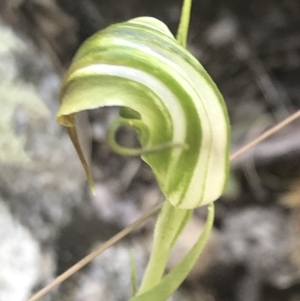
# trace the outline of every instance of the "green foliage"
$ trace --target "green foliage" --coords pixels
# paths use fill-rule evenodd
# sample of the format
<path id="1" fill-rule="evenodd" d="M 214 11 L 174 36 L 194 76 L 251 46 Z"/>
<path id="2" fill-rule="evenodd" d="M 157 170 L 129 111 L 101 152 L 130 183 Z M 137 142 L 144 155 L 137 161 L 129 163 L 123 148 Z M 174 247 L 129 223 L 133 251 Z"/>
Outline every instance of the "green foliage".
<path id="1" fill-rule="evenodd" d="M 193 267 L 202 251 L 207 241 L 213 225 L 214 215 L 214 208 L 213 204 L 209 204 L 209 208 L 207 221 L 203 232 L 198 240 L 190 251 L 176 267 L 166 276 L 160 281 L 158 285 L 149 290 L 142 294 L 137 296 L 130 299 L 130 301 L 164 301 L 170 296 L 174 293 L 174 292 L 184 280 L 187 276 L 189 272 Z"/>
<path id="2" fill-rule="evenodd" d="M 77 137 L 75 114 L 82 111 L 107 106 L 121 106 L 120 118 L 115 120 L 109 128 L 108 139 L 111 146 L 115 151 L 123 155 L 141 155 L 143 160 L 147 162 L 152 169 L 166 199 L 155 228 L 153 250 L 140 288 L 131 301 L 163 301 L 175 291 L 188 274 L 203 249 L 213 224 L 213 202 L 222 194 L 228 177 L 229 155 L 229 124 L 226 107 L 221 94 L 213 81 L 201 65 L 185 48 L 190 18 L 191 0 L 186 0 L 183 6 L 182 15 L 176 40 L 166 26 L 159 20 L 148 17 L 141 17 L 122 23 L 112 25 L 96 34 L 86 41 L 78 51 L 64 80 L 61 95 L 61 104 L 57 117 L 58 122 L 66 126 L 87 174 L 91 188 L 93 183 L 89 168 Z M 170 251 L 193 213 L 193 209 L 210 203 L 208 218 L 204 232 L 190 252 L 186 256 L 167 276 L 163 277 Z M 119 126 L 129 126 L 136 129 L 142 149 L 133 149 L 120 146 L 115 140 L 115 133 Z"/>

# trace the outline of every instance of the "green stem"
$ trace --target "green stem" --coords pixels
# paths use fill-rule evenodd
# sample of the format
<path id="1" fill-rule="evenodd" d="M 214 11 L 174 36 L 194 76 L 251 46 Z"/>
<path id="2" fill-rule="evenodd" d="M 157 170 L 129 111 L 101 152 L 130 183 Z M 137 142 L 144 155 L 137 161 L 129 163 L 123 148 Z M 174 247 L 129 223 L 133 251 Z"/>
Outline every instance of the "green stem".
<path id="1" fill-rule="evenodd" d="M 174 207 L 166 200 L 160 213 L 155 227 L 153 249 L 146 270 L 142 283 L 138 292 L 138 295 L 144 293 L 158 284 L 162 278 L 172 248 L 180 234 L 189 220 L 192 214 L 193 210 L 187 210 L 179 209 Z"/>
<path id="2" fill-rule="evenodd" d="M 184 3 L 182 9 L 180 21 L 178 30 L 176 38 L 179 43 L 184 47 L 186 48 L 187 41 L 187 37 L 189 29 L 190 18 L 191 10 L 192 0 L 184 0 Z"/>
<path id="3" fill-rule="evenodd" d="M 135 296 L 137 292 L 137 285 L 136 268 L 134 253 L 134 250 L 132 249 L 130 253 L 131 270 L 131 277 L 132 291 L 132 295 Z"/>
<path id="4" fill-rule="evenodd" d="M 144 293 L 136 296 L 130 299 L 130 301 L 166 301 L 175 291 L 181 284 L 185 279 L 195 264 L 204 248 L 207 242 L 213 226 L 214 216 L 214 204 L 210 203 L 208 207 L 208 214 L 206 223 L 202 233 L 198 240 L 193 247 L 177 266 L 172 270 L 162 279 L 158 285 Z"/>

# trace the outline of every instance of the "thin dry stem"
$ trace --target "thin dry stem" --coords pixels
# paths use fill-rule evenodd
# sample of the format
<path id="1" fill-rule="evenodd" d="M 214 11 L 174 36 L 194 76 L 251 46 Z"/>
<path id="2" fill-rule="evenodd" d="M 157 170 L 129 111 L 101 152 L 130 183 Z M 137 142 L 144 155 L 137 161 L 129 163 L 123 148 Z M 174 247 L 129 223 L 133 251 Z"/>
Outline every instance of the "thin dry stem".
<path id="1" fill-rule="evenodd" d="M 127 227 L 107 241 L 101 245 L 65 272 L 59 276 L 51 283 L 38 292 L 27 301 L 38 301 L 56 287 L 73 275 L 99 255 L 114 244 L 123 238 L 151 217 L 158 213 L 162 206 L 162 203 L 144 215 L 136 221 Z M 281 122 L 252 141 L 230 156 L 230 162 L 243 154 L 253 147 L 267 138 L 287 125 L 295 120 L 300 117 L 300 110 L 292 115 Z"/>
<path id="2" fill-rule="evenodd" d="M 54 288 L 66 280 L 90 262 L 100 254 L 127 235 L 139 226 L 144 222 L 157 213 L 158 213 L 161 208 L 162 204 L 160 204 L 137 220 L 124 229 L 101 245 L 100 246 L 74 265 L 65 272 L 56 278 L 52 282 L 37 293 L 27 301 L 36 301 L 40 299 L 50 292 Z"/>
<path id="3" fill-rule="evenodd" d="M 257 138 L 250 142 L 230 156 L 230 159 L 231 161 L 238 157 L 247 151 L 252 148 L 259 143 L 266 139 L 270 136 L 298 118 L 300 117 L 300 110 L 296 112 L 273 127 L 269 130 L 264 133 Z"/>

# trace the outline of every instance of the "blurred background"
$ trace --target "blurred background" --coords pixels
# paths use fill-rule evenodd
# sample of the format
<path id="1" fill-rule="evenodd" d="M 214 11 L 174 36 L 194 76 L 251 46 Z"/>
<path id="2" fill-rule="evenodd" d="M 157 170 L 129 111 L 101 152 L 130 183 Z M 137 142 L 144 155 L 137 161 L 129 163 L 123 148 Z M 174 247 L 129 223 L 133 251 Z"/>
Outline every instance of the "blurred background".
<path id="1" fill-rule="evenodd" d="M 0 266 L 0 301 L 24 301 L 100 244 L 126 226 L 163 199 L 150 168 L 138 158 L 124 158 L 112 153 L 106 142 L 107 125 L 119 114 L 116 108 L 88 112 L 90 123 L 85 123 L 86 146 L 90 148 L 93 174 L 96 182 L 97 195 L 91 195 L 81 166 L 65 130 L 56 124 L 55 116 L 59 103 L 58 96 L 62 77 L 79 45 L 90 35 L 112 23 L 144 15 L 156 17 L 166 23 L 175 34 L 178 23 L 182 1 L 174 0 L 155 1 L 145 0 L 87 0 L 83 1 L 61 0 L 0 0 Z M 300 301 L 300 122 L 295 121 L 232 163 L 231 176 L 224 196 L 217 201 L 215 226 L 209 242 L 190 276 L 169 301 Z M 218 85 L 226 100 L 232 124 L 232 152 L 259 135 L 300 108 L 300 0 L 225 0 L 194 0 L 188 48 L 200 61 Z M 151 249 L 152 230 L 154 223 L 153 219 L 101 255 L 85 268 L 42 300 L 71 301 L 127 301 L 131 293 L 129 249 L 134 248 L 139 278 L 141 277 Z M 198 209 L 176 247 L 169 264 L 171 269 L 190 248 L 203 228 L 206 213 L 205 209 Z M 124 129 L 120 134 L 121 142 L 132 144 L 136 138 L 131 131 Z"/>

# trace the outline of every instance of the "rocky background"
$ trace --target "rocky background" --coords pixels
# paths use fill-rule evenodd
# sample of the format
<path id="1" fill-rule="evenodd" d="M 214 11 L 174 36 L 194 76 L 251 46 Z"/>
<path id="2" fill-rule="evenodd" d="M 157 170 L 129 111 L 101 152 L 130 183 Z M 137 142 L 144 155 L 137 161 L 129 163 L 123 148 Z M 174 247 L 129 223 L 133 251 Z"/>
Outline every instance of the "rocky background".
<path id="1" fill-rule="evenodd" d="M 94 32 L 112 23 L 143 15 L 149 15 L 162 19 L 175 33 L 178 23 L 182 1 L 118 0 L 111 1 L 97 0 L 74 1 L 68 0 L 1 0 L 0 5 L 0 268 L 0 301 L 24 301 L 97 246 L 126 226 L 163 199 L 150 170 L 139 158 L 124 158 L 112 153 L 106 142 L 106 127 L 118 113 L 114 108 L 89 112 L 90 126 L 86 124 L 87 146 L 91 145 L 93 172 L 96 182 L 97 196 L 91 196 L 86 183 L 85 176 L 66 133 L 55 121 L 61 78 L 79 45 Z M 179 291 L 169 301 L 300 301 L 300 122 L 296 121 L 232 163 L 231 177 L 225 195 L 216 203 L 217 214 L 214 230 L 209 243 L 190 276 Z M 300 108 L 300 0 L 265 0 L 261 1 L 223 0 L 194 0 L 191 29 L 189 36 L 189 48 L 202 63 L 220 87 L 228 105 L 232 126 L 232 152 L 264 131 Z M 150 249 L 154 221 L 153 219 L 100 256 L 89 265 L 42 300 L 49 301 L 81 301 L 86 300 L 127 301 L 131 293 L 129 270 L 129 250 L 134 248 L 138 271 L 138 276 L 142 275 Z M 200 209 L 196 213 L 176 248 L 170 263 L 170 268 L 180 259 L 176 256 L 188 250 L 202 229 L 206 210 Z M 120 138 L 128 143 L 135 142 L 133 133 L 124 130 Z"/>

